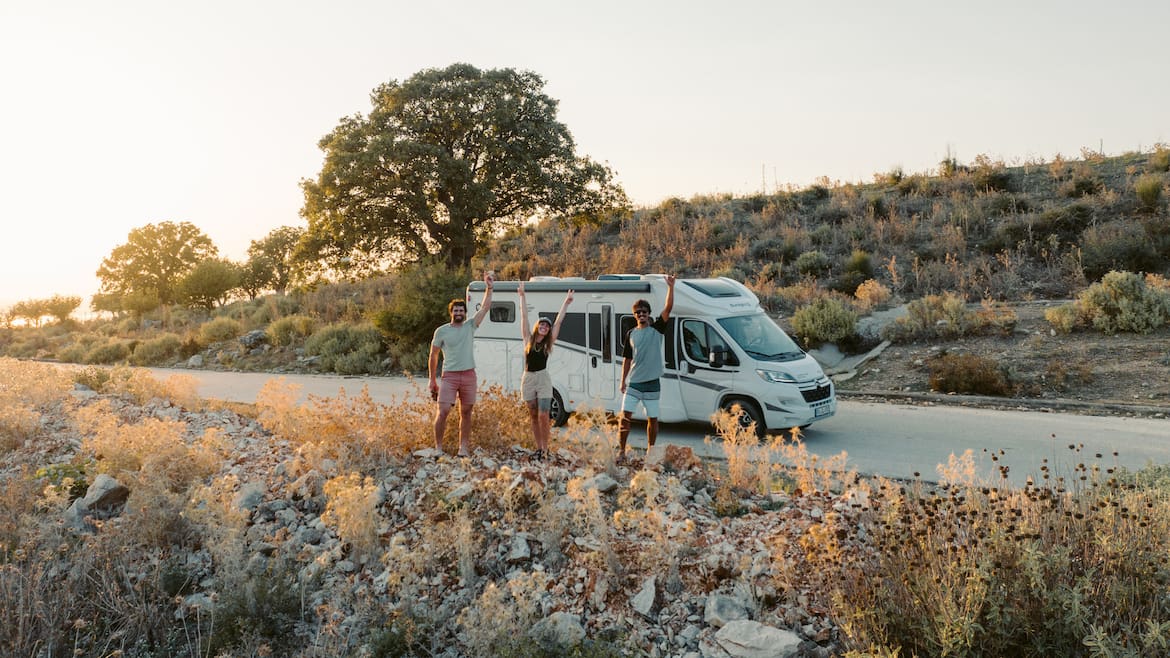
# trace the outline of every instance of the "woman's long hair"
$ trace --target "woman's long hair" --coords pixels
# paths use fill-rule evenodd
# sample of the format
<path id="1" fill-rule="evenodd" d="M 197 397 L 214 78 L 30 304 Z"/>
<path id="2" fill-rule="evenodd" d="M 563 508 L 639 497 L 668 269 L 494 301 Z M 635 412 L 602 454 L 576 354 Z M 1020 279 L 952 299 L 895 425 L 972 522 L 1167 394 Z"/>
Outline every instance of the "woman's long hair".
<path id="1" fill-rule="evenodd" d="M 547 352 L 551 339 L 551 331 L 552 327 L 551 322 L 544 318 L 539 318 L 532 328 L 526 349 L 526 353 L 534 350 Z M 549 331 L 542 337 L 538 337 L 538 327 L 543 322 L 549 324 Z"/>

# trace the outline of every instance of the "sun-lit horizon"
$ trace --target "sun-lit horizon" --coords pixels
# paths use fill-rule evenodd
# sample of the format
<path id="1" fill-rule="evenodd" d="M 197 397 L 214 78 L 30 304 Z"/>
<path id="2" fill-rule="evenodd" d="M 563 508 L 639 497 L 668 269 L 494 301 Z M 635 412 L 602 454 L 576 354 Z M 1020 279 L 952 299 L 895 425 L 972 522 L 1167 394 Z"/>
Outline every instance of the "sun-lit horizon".
<path id="1" fill-rule="evenodd" d="M 798 4 L 766 2 L 591 3 L 587 9 L 514 0 L 483 3 L 459 1 L 438 6 L 358 0 L 330 5 L 292 5 L 271 0 L 170 5 L 138 0 L 101 3 L 64 0 L 45 3 L 7 3 L 0 8 L 0 78 L 8 100 L 0 106 L 0 184 L 7 237 L 0 249 L 0 307 L 59 294 L 87 298 L 98 290 L 97 267 L 135 228 L 164 221 L 191 222 L 210 237 L 223 257 L 242 261 L 249 243 L 281 225 L 302 226 L 300 180 L 317 175 L 323 157 L 315 144 L 345 116 L 369 112 L 369 92 L 380 83 L 461 61 L 482 68 L 516 68 L 539 73 L 582 154 L 610 165 L 635 204 L 649 207 L 667 198 L 726 193 L 740 195 L 808 185 L 819 179 L 863 183 L 898 166 L 908 173 L 931 171 L 947 155 L 968 163 L 981 153 L 1011 163 L 1079 157 L 1082 147 L 1115 155 L 1169 141 L 1162 30 L 1170 21 L 1170 4 L 1150 2 L 993 2 L 959 7 L 927 2 Z"/>

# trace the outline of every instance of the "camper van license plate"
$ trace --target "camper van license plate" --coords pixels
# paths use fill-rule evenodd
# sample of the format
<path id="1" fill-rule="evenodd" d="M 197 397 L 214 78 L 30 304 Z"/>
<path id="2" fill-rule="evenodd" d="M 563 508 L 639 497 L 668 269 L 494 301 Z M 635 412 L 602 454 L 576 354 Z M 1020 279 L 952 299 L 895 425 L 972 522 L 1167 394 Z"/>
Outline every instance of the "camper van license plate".
<path id="1" fill-rule="evenodd" d="M 829 415 L 830 406 L 828 405 L 824 405 L 815 409 L 815 417 L 820 417 Z"/>

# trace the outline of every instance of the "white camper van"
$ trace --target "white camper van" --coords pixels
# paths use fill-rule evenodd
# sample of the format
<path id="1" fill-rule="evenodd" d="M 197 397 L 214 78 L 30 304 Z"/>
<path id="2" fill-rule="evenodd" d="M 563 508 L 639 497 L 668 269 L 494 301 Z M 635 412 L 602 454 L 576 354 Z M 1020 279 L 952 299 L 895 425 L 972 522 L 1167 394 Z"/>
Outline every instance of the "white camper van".
<path id="1" fill-rule="evenodd" d="M 715 411 L 738 403 L 744 411 L 743 423 L 755 422 L 759 432 L 805 426 L 836 414 L 835 386 L 816 362 L 764 313 L 755 294 L 739 282 L 726 278 L 676 280 L 674 302 L 664 341 L 665 372 L 661 383 L 660 422 L 708 421 Z M 621 403 L 620 383 L 624 334 L 636 324 L 630 308 L 637 299 L 648 299 L 655 317 L 663 310 L 667 287 L 664 274 L 635 275 L 601 275 L 598 279 L 539 277 L 524 282 L 530 323 L 541 317 L 555 318 L 567 290 L 575 290 L 574 303 L 569 307 L 548 365 L 554 386 L 553 421 L 562 425 L 573 410 L 586 405 L 617 413 Z M 496 281 L 490 310 L 475 336 L 476 371 L 481 381 L 501 385 L 507 390 L 519 390 L 524 361 L 516 281 Z M 484 282 L 476 280 L 467 287 L 471 302 L 482 297 Z"/>

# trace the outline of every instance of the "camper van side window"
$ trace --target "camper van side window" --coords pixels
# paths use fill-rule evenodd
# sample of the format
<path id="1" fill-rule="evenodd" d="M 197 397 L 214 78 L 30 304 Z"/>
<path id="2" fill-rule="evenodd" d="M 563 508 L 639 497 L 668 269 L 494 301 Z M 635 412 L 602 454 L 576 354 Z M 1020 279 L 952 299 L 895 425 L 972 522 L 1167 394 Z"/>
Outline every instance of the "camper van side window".
<path id="1" fill-rule="evenodd" d="M 614 355 L 620 357 L 622 353 L 625 337 L 636 325 L 636 320 L 631 314 L 620 314 L 618 318 L 619 331 L 618 332 L 619 339 L 613 346 L 613 351 Z"/>
<path id="2" fill-rule="evenodd" d="M 500 301 L 502 302 L 493 302 L 489 312 L 489 318 L 491 322 L 511 323 L 516 321 L 516 310 L 514 302 Z"/>
<path id="3" fill-rule="evenodd" d="M 613 328 L 612 307 L 609 305 L 604 305 L 601 310 L 601 340 L 602 344 L 601 349 L 602 359 L 604 363 L 611 363 L 613 351 Z"/>

